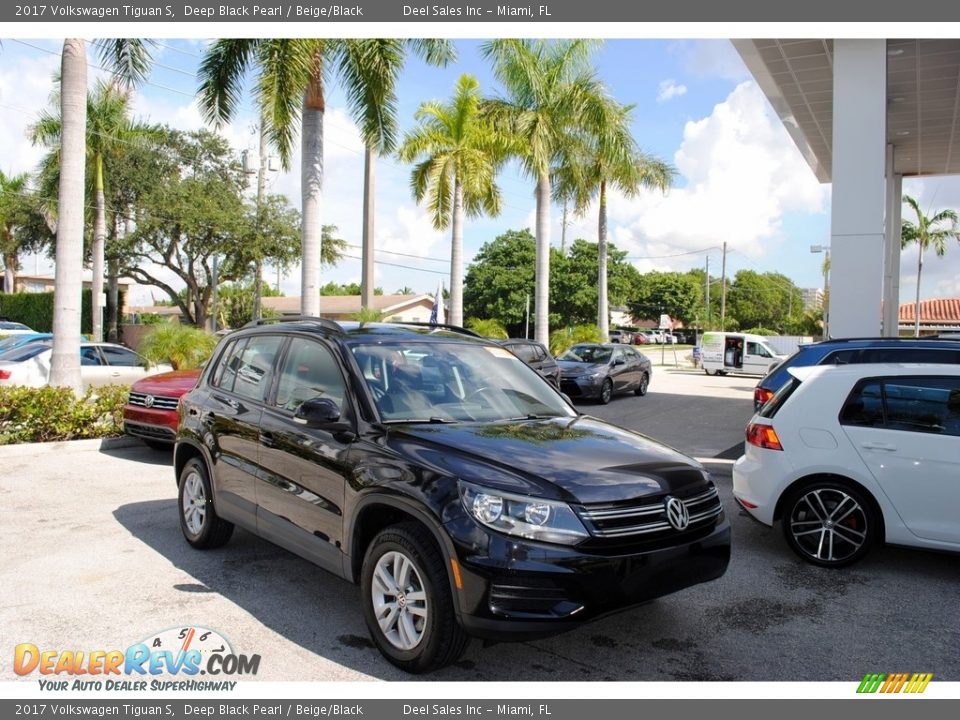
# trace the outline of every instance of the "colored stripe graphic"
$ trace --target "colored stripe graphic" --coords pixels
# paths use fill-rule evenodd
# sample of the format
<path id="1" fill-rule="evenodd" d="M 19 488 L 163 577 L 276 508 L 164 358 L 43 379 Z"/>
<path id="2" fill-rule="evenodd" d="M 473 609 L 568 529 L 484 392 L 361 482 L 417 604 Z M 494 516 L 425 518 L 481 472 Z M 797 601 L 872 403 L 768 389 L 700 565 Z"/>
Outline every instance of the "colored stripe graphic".
<path id="1" fill-rule="evenodd" d="M 867 673 L 862 680 L 856 692 L 865 694 L 878 693 L 886 694 L 905 693 L 916 694 L 923 693 L 933 677 L 932 673 L 894 673 L 890 674 L 876 673 Z"/>

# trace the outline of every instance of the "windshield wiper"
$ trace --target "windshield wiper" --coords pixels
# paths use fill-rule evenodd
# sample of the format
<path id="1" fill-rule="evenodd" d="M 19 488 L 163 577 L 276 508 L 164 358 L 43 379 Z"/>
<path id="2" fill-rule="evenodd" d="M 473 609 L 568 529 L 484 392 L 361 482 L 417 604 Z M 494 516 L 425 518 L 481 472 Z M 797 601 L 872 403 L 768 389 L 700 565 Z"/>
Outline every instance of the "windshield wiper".
<path id="1" fill-rule="evenodd" d="M 535 420 L 552 419 L 557 418 L 563 416 L 556 414 L 544 414 L 528 413 L 519 417 L 508 418 L 512 421 L 521 420 Z"/>
<path id="2" fill-rule="evenodd" d="M 409 424 L 418 423 L 441 424 L 456 424 L 461 422 L 455 419 L 439 417 L 440 416 L 433 416 L 428 418 L 419 418 L 395 419 L 385 420 L 383 424 Z"/>

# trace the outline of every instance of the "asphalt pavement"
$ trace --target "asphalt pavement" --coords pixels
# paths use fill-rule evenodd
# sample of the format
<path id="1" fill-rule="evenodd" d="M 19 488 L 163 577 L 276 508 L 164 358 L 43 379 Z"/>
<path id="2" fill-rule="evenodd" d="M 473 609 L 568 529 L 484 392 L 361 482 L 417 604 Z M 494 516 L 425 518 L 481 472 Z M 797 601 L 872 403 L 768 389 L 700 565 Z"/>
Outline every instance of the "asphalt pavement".
<path id="1" fill-rule="evenodd" d="M 960 612 L 957 608 L 960 580 L 956 556 L 887 548 L 876 549 L 859 565 L 839 572 L 815 568 L 793 556 L 777 530 L 760 526 L 739 513 L 731 498 L 730 462 L 708 460 L 736 446 L 750 412 L 751 378 L 709 378 L 699 373 L 658 369 L 647 397 L 619 396 L 606 406 L 584 404 L 583 411 L 638 430 L 705 459 L 714 475 L 733 526 L 733 558 L 726 576 L 559 636 L 540 641 L 488 646 L 475 641 L 458 664 L 421 679 L 429 681 L 711 680 L 726 681 L 860 680 L 866 672 L 932 672 L 936 680 L 960 680 Z M 408 677 L 384 661 L 370 643 L 359 607 L 359 589 L 260 539 L 239 529 L 224 548 L 203 552 L 192 550 L 180 536 L 170 456 L 137 445 L 104 450 L 86 442 L 0 448 L 0 496 L 4 513 L 0 531 L 0 619 L 6 650 L 0 654 L 0 680 L 14 679 L 11 646 L 25 641 L 49 649 L 121 649 L 166 629 L 195 625 L 215 629 L 231 641 L 235 651 L 262 655 L 258 680 L 402 680 Z"/>

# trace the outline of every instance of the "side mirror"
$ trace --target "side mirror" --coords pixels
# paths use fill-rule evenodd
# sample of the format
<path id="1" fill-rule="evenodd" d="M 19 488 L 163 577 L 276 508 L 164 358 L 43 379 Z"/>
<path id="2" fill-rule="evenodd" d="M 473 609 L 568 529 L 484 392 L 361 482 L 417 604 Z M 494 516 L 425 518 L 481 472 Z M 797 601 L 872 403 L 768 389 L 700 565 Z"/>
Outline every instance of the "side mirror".
<path id="1" fill-rule="evenodd" d="M 303 402 L 296 410 L 293 418 L 296 423 L 310 427 L 323 427 L 338 422 L 341 414 L 340 409 L 334 401 L 328 398 L 313 398 Z"/>
<path id="2" fill-rule="evenodd" d="M 613 364 L 615 366 L 625 365 L 625 360 L 621 357 L 622 358 L 618 358 L 614 359 Z"/>

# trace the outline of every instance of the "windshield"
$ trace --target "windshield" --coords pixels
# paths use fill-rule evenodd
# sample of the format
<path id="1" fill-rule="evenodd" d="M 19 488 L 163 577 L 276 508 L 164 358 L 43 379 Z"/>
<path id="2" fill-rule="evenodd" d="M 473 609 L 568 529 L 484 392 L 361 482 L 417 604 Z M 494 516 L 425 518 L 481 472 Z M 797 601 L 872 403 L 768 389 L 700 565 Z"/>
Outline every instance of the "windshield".
<path id="1" fill-rule="evenodd" d="M 384 422 L 482 422 L 540 417 L 575 417 L 576 413 L 542 377 L 506 349 L 498 346 L 437 342 L 409 343 L 358 343 L 350 347 Z"/>
<path id="2" fill-rule="evenodd" d="M 598 346 L 575 346 L 562 354 L 557 360 L 588 363 L 592 364 L 605 363 L 609 362 L 612 353 L 611 349 Z"/>
<path id="3" fill-rule="evenodd" d="M 14 362 L 20 362 L 28 360 L 38 355 L 42 352 L 50 348 L 49 344 L 42 342 L 35 342 L 16 348 L 8 350 L 0 356 L 3 361 Z"/>

